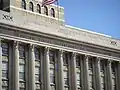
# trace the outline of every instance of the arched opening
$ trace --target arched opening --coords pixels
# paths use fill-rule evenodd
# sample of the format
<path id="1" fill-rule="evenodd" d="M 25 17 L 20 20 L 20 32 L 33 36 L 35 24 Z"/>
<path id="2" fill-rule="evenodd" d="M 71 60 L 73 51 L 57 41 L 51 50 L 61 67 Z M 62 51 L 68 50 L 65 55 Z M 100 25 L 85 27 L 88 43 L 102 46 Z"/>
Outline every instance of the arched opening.
<path id="1" fill-rule="evenodd" d="M 39 4 L 37 4 L 37 12 L 40 13 L 41 13 L 41 8 Z"/>
<path id="2" fill-rule="evenodd" d="M 21 8 L 26 9 L 26 4 L 25 0 L 22 0 L 21 3 Z"/>
<path id="3" fill-rule="evenodd" d="M 48 9 L 45 5 L 44 7 L 44 14 L 47 15 L 48 15 Z"/>
<path id="4" fill-rule="evenodd" d="M 29 2 L 29 10 L 33 12 L 34 11 L 34 7 L 32 2 Z"/>
<path id="5" fill-rule="evenodd" d="M 52 17 L 55 17 L 55 11 L 52 7 L 50 12 Z"/>

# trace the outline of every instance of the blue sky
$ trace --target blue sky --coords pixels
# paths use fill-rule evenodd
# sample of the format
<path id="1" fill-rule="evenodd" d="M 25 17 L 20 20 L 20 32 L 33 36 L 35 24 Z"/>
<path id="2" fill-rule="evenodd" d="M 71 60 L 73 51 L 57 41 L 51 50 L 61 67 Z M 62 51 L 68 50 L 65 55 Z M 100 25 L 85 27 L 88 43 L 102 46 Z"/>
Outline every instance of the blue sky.
<path id="1" fill-rule="evenodd" d="M 115 38 L 119 38 L 120 40 L 120 0 L 59 0 L 59 4 L 64 7 L 65 11 L 65 18 L 66 24 L 81 28 L 93 31 L 100 33 L 102 33 L 108 35 L 109 35 Z"/>

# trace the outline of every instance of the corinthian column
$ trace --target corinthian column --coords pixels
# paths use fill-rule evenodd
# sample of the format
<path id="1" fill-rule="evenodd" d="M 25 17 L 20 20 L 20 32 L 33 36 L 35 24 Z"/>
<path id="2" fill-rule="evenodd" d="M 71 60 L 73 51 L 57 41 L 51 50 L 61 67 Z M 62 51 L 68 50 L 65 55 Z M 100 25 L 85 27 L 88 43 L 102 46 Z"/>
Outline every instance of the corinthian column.
<path id="1" fill-rule="evenodd" d="M 29 90 L 35 90 L 35 58 L 34 49 L 34 45 L 30 44 L 29 49 Z"/>
<path id="2" fill-rule="evenodd" d="M 19 90 L 19 56 L 18 43 L 17 41 L 14 41 L 13 48 L 13 53 L 14 59 L 13 66 L 14 66 L 13 70 L 14 68 L 13 73 L 14 73 L 13 76 L 13 87 L 14 89 L 12 90 Z"/>
<path id="3" fill-rule="evenodd" d="M 46 47 L 45 48 L 44 57 L 45 55 L 44 62 L 44 78 L 45 82 L 44 86 L 45 90 L 50 90 L 50 66 L 49 61 L 50 63 L 49 58 L 49 49 L 50 48 Z"/>
<path id="4" fill-rule="evenodd" d="M 71 86 L 72 90 L 77 90 L 77 85 L 76 72 L 76 53 L 72 53 L 71 68 L 71 80 L 72 78 Z"/>
<path id="5" fill-rule="evenodd" d="M 0 90 L 2 90 L 2 51 L 1 42 L 1 38 L 0 40 Z"/>
<path id="6" fill-rule="evenodd" d="M 61 50 L 59 50 L 58 55 L 58 79 L 59 77 L 58 82 L 58 90 L 64 90 L 64 83 L 63 70 L 63 51 Z"/>

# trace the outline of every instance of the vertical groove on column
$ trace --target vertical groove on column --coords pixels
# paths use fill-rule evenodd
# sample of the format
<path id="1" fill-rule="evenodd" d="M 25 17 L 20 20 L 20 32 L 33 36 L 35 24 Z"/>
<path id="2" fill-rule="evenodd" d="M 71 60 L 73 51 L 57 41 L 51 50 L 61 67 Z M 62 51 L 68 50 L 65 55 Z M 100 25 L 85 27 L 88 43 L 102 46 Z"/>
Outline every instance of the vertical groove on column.
<path id="1" fill-rule="evenodd" d="M 107 73 L 108 71 L 107 78 L 108 78 L 107 85 L 109 90 L 113 90 L 113 89 L 112 85 L 113 87 L 112 82 L 112 75 L 111 66 L 111 62 L 112 61 L 108 60 L 107 65 Z"/>
<path id="2" fill-rule="evenodd" d="M 19 56 L 18 43 L 17 41 L 14 41 L 13 50 L 14 62 L 13 61 L 14 66 L 13 64 L 14 68 L 14 73 L 13 77 L 14 81 L 13 79 L 14 83 L 13 81 L 14 90 L 19 90 Z"/>
<path id="3" fill-rule="evenodd" d="M 59 83 L 58 81 L 59 86 L 58 84 L 58 90 L 64 90 L 64 84 L 63 71 L 63 51 L 61 50 L 59 50 L 58 55 L 58 77 L 59 77 L 58 79 Z"/>
<path id="4" fill-rule="evenodd" d="M 35 58 L 34 49 L 34 45 L 30 44 L 29 49 L 29 90 L 35 90 Z"/>
<path id="5" fill-rule="evenodd" d="M 71 90 L 77 90 L 77 85 L 76 72 L 76 53 L 72 53 L 71 68 L 71 80 L 72 78 L 71 87 L 72 85 Z"/>
<path id="6" fill-rule="evenodd" d="M 89 86 L 88 73 L 89 73 L 88 70 L 88 60 L 89 56 L 85 55 L 84 64 L 84 79 L 85 79 L 84 83 L 85 87 L 84 85 L 84 90 L 89 90 Z"/>
<path id="7" fill-rule="evenodd" d="M 97 81 L 96 86 L 96 90 L 101 90 L 101 81 L 100 68 L 100 58 L 96 58 L 96 63 L 95 61 L 96 65 L 95 63 L 96 67 L 95 66 L 96 70 L 96 83 Z"/>
<path id="8" fill-rule="evenodd" d="M 45 68 L 44 66 L 45 69 L 44 74 L 45 72 L 44 76 L 45 84 L 44 88 L 46 89 L 44 90 L 50 90 L 50 72 L 49 68 L 50 70 L 49 61 L 49 48 L 47 47 L 45 47 L 45 51 L 44 55 L 45 53 L 44 64 Z"/>
<path id="9" fill-rule="evenodd" d="M 2 51 L 1 42 L 1 38 L 0 40 L 0 90 L 2 90 Z"/>

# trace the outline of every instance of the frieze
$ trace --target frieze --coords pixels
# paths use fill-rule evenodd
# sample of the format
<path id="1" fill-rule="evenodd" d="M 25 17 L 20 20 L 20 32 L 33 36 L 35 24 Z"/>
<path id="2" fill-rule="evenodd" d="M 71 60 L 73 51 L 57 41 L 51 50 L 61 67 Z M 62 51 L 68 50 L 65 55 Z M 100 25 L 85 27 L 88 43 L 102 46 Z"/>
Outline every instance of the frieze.
<path id="1" fill-rule="evenodd" d="M 32 34 L 27 32 L 17 31 L 12 30 L 4 28 L 3 27 L 0 31 L 0 33 L 14 36 L 22 38 L 24 38 L 37 41 L 43 42 L 56 45 L 67 47 L 71 48 L 76 49 L 87 51 L 98 53 L 107 55 L 112 56 L 119 57 L 120 59 L 120 55 L 114 52 L 108 51 L 93 47 L 85 45 L 75 43 L 69 42 L 68 42 L 61 40 L 50 38 L 45 37 L 38 35 Z"/>
<path id="2" fill-rule="evenodd" d="M 2 19 L 10 21 L 13 21 L 13 16 L 8 15 L 4 14 L 2 14 Z"/>

